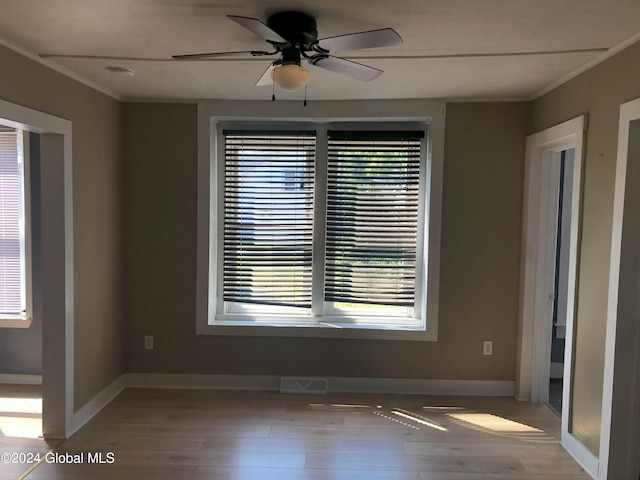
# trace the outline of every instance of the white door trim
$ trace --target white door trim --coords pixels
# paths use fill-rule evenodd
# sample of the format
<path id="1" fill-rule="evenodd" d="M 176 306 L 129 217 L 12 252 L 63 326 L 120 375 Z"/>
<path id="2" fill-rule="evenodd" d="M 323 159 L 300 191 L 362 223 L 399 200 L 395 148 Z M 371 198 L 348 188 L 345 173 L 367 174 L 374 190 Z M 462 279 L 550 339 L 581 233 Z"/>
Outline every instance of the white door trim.
<path id="1" fill-rule="evenodd" d="M 74 290 L 73 267 L 73 201 L 72 178 L 72 125 L 70 121 L 8 102 L 0 100 L 0 122 L 8 126 L 41 134 L 41 196 L 42 202 L 41 234 L 39 239 L 34 239 L 33 249 L 39 249 L 42 267 L 41 278 L 41 305 L 43 320 L 43 432 L 47 438 L 65 438 L 73 430 L 74 356 Z"/>
<path id="2" fill-rule="evenodd" d="M 519 324 L 519 360 L 517 384 L 517 398 L 524 401 L 543 402 L 548 399 L 548 382 L 550 370 L 550 355 L 552 326 L 549 320 L 553 307 L 553 303 L 559 174 L 558 158 L 560 151 L 575 148 L 573 171 L 567 170 L 564 174 L 572 176 L 569 246 L 566 324 L 566 338 L 563 391 L 562 434 L 562 445 L 590 471 L 597 465 L 597 459 L 581 448 L 581 443 L 569 432 L 575 303 L 581 200 L 582 172 L 584 133 L 587 126 L 587 116 L 581 116 L 527 137 L 526 146 L 520 293 Z"/>
<path id="3" fill-rule="evenodd" d="M 583 132 L 586 127 L 586 116 L 581 116 L 527 137 L 526 146 L 520 293 L 519 324 L 520 345 L 517 396 L 519 400 L 541 402 L 545 391 L 550 365 L 550 342 L 551 328 L 546 316 L 553 305 L 553 274 L 555 267 L 555 239 L 557 223 L 558 170 L 555 159 L 560 151 L 570 148 L 575 148 L 569 241 L 570 245 L 567 299 L 567 319 L 573 319 L 576 275 L 583 141 Z M 573 321 L 567 321 L 567 349 L 571 344 Z M 564 362 L 566 371 L 569 362 Z"/>
<path id="4" fill-rule="evenodd" d="M 621 105 L 620 110 L 618 147 L 614 198 L 609 288 L 605 350 L 600 448 L 600 464 L 598 479 L 637 478 L 640 467 L 638 459 L 640 409 L 640 338 L 638 293 L 640 289 L 640 219 L 637 214 L 640 203 L 640 98 Z"/>

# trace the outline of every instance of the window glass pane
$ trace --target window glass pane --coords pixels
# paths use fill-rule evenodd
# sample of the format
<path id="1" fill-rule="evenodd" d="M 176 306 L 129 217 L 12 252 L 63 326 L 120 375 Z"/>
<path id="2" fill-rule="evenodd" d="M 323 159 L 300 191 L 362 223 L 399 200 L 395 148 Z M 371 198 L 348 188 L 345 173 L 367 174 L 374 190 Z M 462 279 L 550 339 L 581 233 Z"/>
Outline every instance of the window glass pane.
<path id="1" fill-rule="evenodd" d="M 301 307 L 307 309 L 311 307 L 312 250 L 315 142 L 315 136 L 308 133 L 264 132 L 225 132 L 224 229 L 224 300 L 228 302 L 286 307 Z"/>
<path id="2" fill-rule="evenodd" d="M 23 316 L 26 310 L 25 279 L 25 254 L 24 250 L 25 240 L 24 200 L 24 175 L 21 139 L 22 133 L 6 127 L 0 126 L 0 315 Z"/>
<path id="3" fill-rule="evenodd" d="M 326 242 L 325 301 L 332 303 L 335 308 L 362 314 L 412 315 L 415 302 L 415 280 L 416 276 L 421 132 L 367 132 L 363 135 L 359 132 L 329 132 L 328 163 L 328 184 Z"/>

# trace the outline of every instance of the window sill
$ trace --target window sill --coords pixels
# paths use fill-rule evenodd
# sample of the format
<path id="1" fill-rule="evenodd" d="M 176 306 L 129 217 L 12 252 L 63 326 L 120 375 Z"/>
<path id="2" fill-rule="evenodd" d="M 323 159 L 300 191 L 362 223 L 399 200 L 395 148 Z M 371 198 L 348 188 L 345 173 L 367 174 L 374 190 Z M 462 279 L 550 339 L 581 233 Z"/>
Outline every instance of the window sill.
<path id="1" fill-rule="evenodd" d="M 197 335 L 248 336 L 282 337 L 331 338 L 383 340 L 422 341 L 437 341 L 437 333 L 426 330 L 417 323 L 415 326 L 359 322 L 361 323 L 318 322 L 306 320 L 284 322 L 273 319 L 238 319 L 231 315 L 224 315 L 210 323 L 205 325 L 198 324 Z"/>
<path id="2" fill-rule="evenodd" d="M 0 328 L 29 328 L 32 323 L 32 318 L 10 317 L 0 317 Z"/>

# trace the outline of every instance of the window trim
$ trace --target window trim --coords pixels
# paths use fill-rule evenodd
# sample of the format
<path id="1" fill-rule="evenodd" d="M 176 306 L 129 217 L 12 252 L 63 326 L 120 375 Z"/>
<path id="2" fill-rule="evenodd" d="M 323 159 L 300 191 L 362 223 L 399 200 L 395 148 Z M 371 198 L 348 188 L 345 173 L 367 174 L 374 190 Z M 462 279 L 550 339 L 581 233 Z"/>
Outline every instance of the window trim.
<path id="1" fill-rule="evenodd" d="M 438 319 L 439 271 L 445 102 L 438 100 L 382 100 L 378 101 L 313 102 L 303 111 L 296 102 L 275 102 L 207 101 L 198 103 L 198 198 L 196 316 L 196 333 L 200 335 L 225 335 L 375 339 L 437 341 Z M 389 123 L 405 129 L 407 124 L 428 123 L 430 131 L 426 145 L 431 159 L 424 178 L 430 192 L 425 199 L 425 210 L 430 213 L 423 229 L 428 232 L 425 261 L 427 268 L 419 291 L 424 292 L 428 283 L 427 301 L 422 302 L 422 317 L 428 319 L 426 328 L 374 325 L 370 323 L 338 324 L 312 321 L 300 323 L 279 322 L 277 318 L 253 318 L 245 315 L 242 320 L 232 314 L 219 318 L 213 325 L 210 320 L 216 313 L 215 291 L 223 273 L 217 268 L 216 241 L 220 220 L 216 207 L 218 176 L 215 159 L 221 145 L 216 136 L 211 134 L 221 124 L 239 122 L 249 129 L 258 124 L 264 127 L 264 122 L 274 122 L 285 125 L 309 123 L 316 129 L 321 122 L 329 129 L 350 122 L 349 129 L 356 124 Z"/>

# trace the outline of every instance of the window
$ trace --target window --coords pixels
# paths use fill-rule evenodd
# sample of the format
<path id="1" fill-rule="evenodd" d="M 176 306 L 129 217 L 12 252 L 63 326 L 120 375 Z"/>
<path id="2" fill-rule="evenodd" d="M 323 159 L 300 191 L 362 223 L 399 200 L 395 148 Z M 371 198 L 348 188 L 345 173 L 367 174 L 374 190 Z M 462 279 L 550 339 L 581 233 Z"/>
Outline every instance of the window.
<path id="1" fill-rule="evenodd" d="M 227 311 L 245 311 L 247 305 L 260 305 L 263 312 L 282 312 L 282 307 L 310 310 L 312 298 L 312 269 L 315 132 L 275 132 L 225 131 L 224 212 L 223 297 L 228 304 Z"/>
<path id="2" fill-rule="evenodd" d="M 217 208 L 219 219 L 217 259 L 219 279 L 216 320 L 224 322 L 264 322 L 293 325 L 342 326 L 377 328 L 424 329 L 423 279 L 425 265 L 423 251 L 425 220 L 425 136 L 423 127 L 411 131 L 322 129 L 297 131 L 290 129 L 275 130 L 221 129 L 223 157 L 218 166 L 219 194 Z"/>
<path id="3" fill-rule="evenodd" d="M 402 317 L 413 317 L 416 304 L 416 275 L 420 270 L 418 262 L 418 249 L 421 140 L 424 136 L 422 131 L 407 132 L 383 131 L 329 131 L 328 136 L 325 274 L 324 298 L 329 312 L 335 315 Z"/>
<path id="4" fill-rule="evenodd" d="M 29 254 L 27 234 L 27 204 L 25 195 L 27 178 L 23 152 L 23 133 L 8 127 L 0 126 L 0 326 L 28 326 L 30 297 L 27 286 L 29 269 Z"/>
<path id="5" fill-rule="evenodd" d="M 196 305 L 195 326 L 197 335 L 259 336 L 437 341 L 438 333 L 441 215 L 446 102 L 442 100 L 396 99 L 357 101 L 314 101 L 305 108 L 295 102 L 202 101 L 198 103 L 197 223 Z M 382 146 L 374 142 L 397 142 L 394 148 L 418 151 L 411 143 L 419 144 L 417 203 L 410 196 L 393 207 L 392 213 L 418 214 L 415 238 L 407 232 L 408 239 L 384 243 L 376 232 L 378 245 L 362 243 L 363 234 L 341 239 L 337 231 L 333 231 L 329 195 L 350 195 L 340 183 L 330 186 L 330 163 L 340 169 L 348 165 L 330 153 L 330 145 L 347 142 L 357 152 L 369 153 Z M 276 228 L 266 220 L 268 211 L 258 198 L 236 210 L 225 199 L 226 166 L 239 178 L 247 175 L 248 163 L 241 161 L 241 152 L 231 152 L 227 163 L 227 138 L 246 143 L 254 134 L 263 134 L 261 143 L 293 142 L 299 146 L 290 147 L 296 156 L 288 164 L 277 158 L 271 160 L 270 187 L 282 197 L 274 205 L 281 214 L 296 218 L 297 228 L 301 228 L 303 218 L 310 236 L 298 230 L 286 247 L 260 244 L 267 234 L 284 239 L 284 230 Z M 279 282 L 277 272 L 248 266 L 249 255 L 260 255 L 271 268 L 286 268 L 275 263 L 275 258 L 291 263 L 293 251 L 302 263 L 296 266 L 297 277 L 288 276 L 288 283 Z M 394 286 L 385 293 L 397 302 L 391 305 L 371 302 L 371 293 L 381 294 L 379 286 L 364 274 L 368 270 L 373 272 L 376 259 L 380 264 L 376 271 L 388 270 L 386 280 L 393 276 Z M 415 165 L 408 164 L 397 171 L 406 177 L 397 182 L 396 192 L 384 192 L 392 198 L 412 191 L 408 186 L 415 181 Z M 378 217 L 365 216 L 365 198 L 361 195 L 350 222 L 357 222 L 357 231 Z M 235 222 L 243 226 L 243 235 L 225 236 L 225 221 L 228 229 Z M 349 258 L 365 252 L 378 254 L 379 258 L 358 263 Z M 365 182 L 353 189 L 360 194 L 371 187 Z M 350 133 L 361 138 L 338 138 L 339 132 Z M 393 253 L 395 257 L 385 265 L 380 259 Z M 245 250 L 239 251 L 233 242 L 244 242 Z M 384 137 L 380 132 L 392 132 L 400 137 Z M 277 147 L 268 154 L 277 157 L 282 150 Z M 385 219 L 380 218 L 377 227 L 383 231 Z M 332 270 L 331 261 L 346 272 Z M 417 132 L 414 137 L 397 133 Z M 251 198 L 247 190 L 240 198 Z M 364 132 L 377 132 L 367 137 Z M 369 241 L 374 234 L 367 231 Z M 225 240 L 227 265 L 225 270 Z"/>

